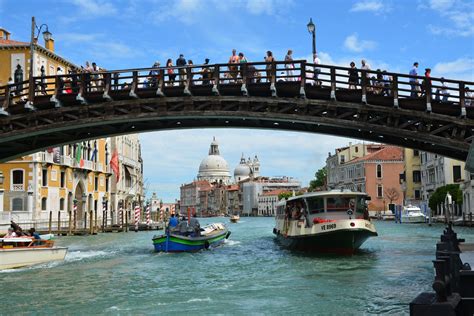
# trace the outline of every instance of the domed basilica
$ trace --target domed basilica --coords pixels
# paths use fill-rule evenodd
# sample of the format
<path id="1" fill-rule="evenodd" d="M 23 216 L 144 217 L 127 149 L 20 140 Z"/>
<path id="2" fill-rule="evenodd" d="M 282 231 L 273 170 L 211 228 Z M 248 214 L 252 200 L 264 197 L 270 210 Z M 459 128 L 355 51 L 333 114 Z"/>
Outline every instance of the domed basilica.
<path id="1" fill-rule="evenodd" d="M 222 156 L 220 156 L 218 144 L 214 137 L 213 141 L 211 143 L 209 151 L 209 155 L 203 159 L 199 167 L 199 171 L 197 177 L 198 180 L 204 180 L 210 183 L 214 183 L 215 182 L 225 184 L 229 184 L 231 178 L 227 162 Z"/>
<path id="2" fill-rule="evenodd" d="M 219 146 L 214 136 L 213 140 L 211 143 L 208 156 L 203 159 L 199 167 L 199 171 L 197 177 L 198 180 L 204 180 L 213 183 L 229 184 L 231 180 L 230 172 L 226 160 L 219 154 Z M 242 154 L 240 162 L 234 170 L 234 181 L 237 183 L 251 177 L 256 177 L 260 176 L 260 164 L 256 155 L 252 161 L 249 157 L 247 161 Z"/>

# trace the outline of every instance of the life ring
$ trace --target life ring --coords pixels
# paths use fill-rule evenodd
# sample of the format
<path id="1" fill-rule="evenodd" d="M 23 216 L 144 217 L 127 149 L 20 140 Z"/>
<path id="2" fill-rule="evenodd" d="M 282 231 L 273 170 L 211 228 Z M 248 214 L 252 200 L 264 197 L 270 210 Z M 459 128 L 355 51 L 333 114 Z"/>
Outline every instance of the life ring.
<path id="1" fill-rule="evenodd" d="M 231 233 L 232 232 L 228 231 L 225 238 L 228 239 L 231 234 Z"/>
<path id="2" fill-rule="evenodd" d="M 210 245 L 209 241 L 207 239 L 204 243 L 204 247 L 205 249 L 209 249 Z"/>

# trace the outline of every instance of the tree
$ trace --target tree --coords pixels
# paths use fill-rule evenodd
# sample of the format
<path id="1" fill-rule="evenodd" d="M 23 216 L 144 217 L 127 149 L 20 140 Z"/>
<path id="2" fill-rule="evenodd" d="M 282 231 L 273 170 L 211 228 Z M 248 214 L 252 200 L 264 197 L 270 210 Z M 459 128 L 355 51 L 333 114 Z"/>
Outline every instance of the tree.
<path id="1" fill-rule="evenodd" d="M 431 196 L 429 200 L 429 205 L 430 209 L 434 211 L 435 210 L 437 209 L 438 205 L 443 204 L 445 203 L 445 199 L 447 194 L 447 192 L 449 192 L 453 198 L 453 202 L 454 201 L 458 204 L 462 204 L 463 200 L 462 199 L 462 192 L 459 188 L 459 184 L 450 184 L 445 186 L 437 188 L 436 190 Z"/>
<path id="2" fill-rule="evenodd" d="M 393 204 L 393 200 L 394 201 L 398 199 L 400 195 L 397 189 L 393 187 L 392 187 L 384 190 L 385 195 L 389 200 L 390 202 L 388 203 Z"/>
<path id="3" fill-rule="evenodd" d="M 325 189 L 327 182 L 327 171 L 326 167 L 324 167 L 320 169 L 315 173 L 315 179 L 310 181 L 309 187 L 309 191 L 313 191 L 317 189 L 319 187 L 324 187 Z"/>
<path id="4" fill-rule="evenodd" d="M 287 199 L 293 196 L 293 192 L 287 191 L 288 192 L 283 192 L 278 195 L 278 199 L 279 201 L 283 199 Z M 303 194 L 304 193 L 300 191 L 296 191 L 298 192 L 295 192 L 295 196 L 298 196 Z"/>

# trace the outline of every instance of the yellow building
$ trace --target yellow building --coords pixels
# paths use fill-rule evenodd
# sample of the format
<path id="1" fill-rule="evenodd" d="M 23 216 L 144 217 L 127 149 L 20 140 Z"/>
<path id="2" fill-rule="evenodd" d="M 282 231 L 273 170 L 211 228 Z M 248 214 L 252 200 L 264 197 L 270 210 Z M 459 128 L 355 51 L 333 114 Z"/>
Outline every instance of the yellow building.
<path id="1" fill-rule="evenodd" d="M 57 147 L 23 157 L 0 165 L 0 224 L 7 225 L 12 220 L 21 223 L 35 223 L 40 225 L 48 222 L 50 210 L 53 212 L 53 220 L 57 219 L 59 210 L 63 213 L 60 218 L 67 219 L 69 211 L 72 215 L 76 203 L 76 216 L 78 228 L 87 216 L 85 212 L 98 211 L 98 218 L 102 218 L 102 209 L 109 209 L 108 200 L 110 196 L 111 181 L 110 158 L 110 138 Z"/>
<path id="2" fill-rule="evenodd" d="M 421 175 L 420 152 L 417 150 L 406 148 L 404 150 L 404 158 L 405 162 L 404 173 L 400 178 L 403 192 L 404 196 L 403 197 L 405 205 L 419 205 L 422 197 L 421 190 L 421 186 L 422 182 Z"/>
<path id="3" fill-rule="evenodd" d="M 0 28 L 0 66 L 0 85 L 6 85 L 10 79 L 15 81 L 15 70 L 21 69 L 22 80 L 29 80 L 30 58 L 30 43 L 11 39 L 11 33 L 4 28 Z M 39 45 L 38 43 L 34 44 L 33 76 L 41 76 L 41 68 L 43 65 L 46 76 L 55 75 L 59 67 L 65 75 L 72 67 L 76 67 L 73 63 L 61 57 L 54 52 L 54 39 L 51 39 L 44 43 L 44 46 Z"/>

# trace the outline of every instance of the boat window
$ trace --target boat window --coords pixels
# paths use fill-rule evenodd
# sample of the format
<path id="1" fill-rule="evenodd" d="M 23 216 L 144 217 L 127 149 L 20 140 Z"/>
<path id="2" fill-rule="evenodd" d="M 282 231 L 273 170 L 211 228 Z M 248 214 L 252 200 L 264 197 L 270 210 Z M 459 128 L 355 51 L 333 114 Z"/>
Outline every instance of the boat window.
<path id="1" fill-rule="evenodd" d="M 343 196 L 345 197 L 328 197 L 327 200 L 327 211 L 330 212 L 334 212 L 341 211 L 346 212 L 350 209 L 354 211 L 355 211 L 355 202 L 356 202 L 354 197 L 347 197 Z"/>
<path id="2" fill-rule="evenodd" d="M 364 213 L 367 206 L 366 205 L 366 197 L 364 196 L 357 196 L 356 201 L 357 199 L 356 208 L 356 212 L 360 213 Z"/>
<path id="3" fill-rule="evenodd" d="M 324 198 L 320 197 L 310 197 L 306 199 L 308 207 L 308 209 L 310 214 L 323 213 L 324 211 Z"/>

